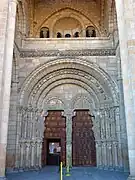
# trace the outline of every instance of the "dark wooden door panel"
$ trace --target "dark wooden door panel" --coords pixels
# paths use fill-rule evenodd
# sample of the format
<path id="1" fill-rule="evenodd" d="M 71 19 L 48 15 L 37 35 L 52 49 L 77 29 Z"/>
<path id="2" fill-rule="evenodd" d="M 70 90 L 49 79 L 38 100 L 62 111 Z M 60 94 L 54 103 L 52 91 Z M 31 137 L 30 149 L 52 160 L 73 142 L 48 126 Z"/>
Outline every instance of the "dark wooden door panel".
<path id="1" fill-rule="evenodd" d="M 47 140 L 50 139 L 60 139 L 61 145 L 61 160 L 62 160 L 64 165 L 65 165 L 66 159 L 66 121 L 65 117 L 62 117 L 62 112 L 60 111 L 49 111 L 45 121 L 45 129 L 43 142 L 42 157 L 42 162 L 43 166 L 47 164 Z"/>
<path id="2" fill-rule="evenodd" d="M 73 131 L 72 135 L 73 139 L 73 165 L 76 166 L 95 166 L 96 164 L 96 154 L 95 141 L 94 134 L 92 130 L 92 120 L 90 114 L 89 116 L 89 111 L 81 111 L 81 110 L 76 112 L 76 115 L 73 119 Z"/>

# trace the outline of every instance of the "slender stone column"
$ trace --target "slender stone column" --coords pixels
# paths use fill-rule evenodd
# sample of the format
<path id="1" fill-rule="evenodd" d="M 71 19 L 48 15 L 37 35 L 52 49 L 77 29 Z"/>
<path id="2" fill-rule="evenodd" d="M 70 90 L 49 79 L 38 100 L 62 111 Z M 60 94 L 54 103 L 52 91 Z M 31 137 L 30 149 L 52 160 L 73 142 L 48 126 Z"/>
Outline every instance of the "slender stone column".
<path id="1" fill-rule="evenodd" d="M 103 152 L 104 164 L 104 168 L 105 170 L 108 169 L 107 164 L 107 145 L 106 141 L 104 141 L 103 146 Z"/>
<path id="2" fill-rule="evenodd" d="M 64 111 L 64 115 L 66 118 L 66 166 L 72 166 L 72 119 L 74 115 L 75 117 L 75 112 L 74 114 L 73 110 L 66 110 Z"/>
<path id="3" fill-rule="evenodd" d="M 17 110 L 17 115 L 18 119 L 17 117 L 17 122 L 16 137 L 16 152 L 15 157 L 16 155 L 15 160 L 15 168 L 16 170 L 19 169 L 20 165 L 20 145 L 19 141 L 21 136 L 22 130 L 21 128 L 22 124 L 23 110 L 23 108 L 22 107 L 18 107 Z"/>
<path id="4" fill-rule="evenodd" d="M 93 128 L 92 128 L 94 132 L 95 139 L 96 145 L 96 163 L 98 168 L 101 168 L 102 164 L 101 159 L 102 155 L 100 154 L 102 153 L 101 148 L 101 143 L 102 145 L 101 138 L 101 126 L 102 112 L 98 109 L 96 109 L 94 113 L 95 119 L 93 121 Z"/>
<path id="5" fill-rule="evenodd" d="M 35 154 L 35 142 L 32 142 L 31 145 L 31 168 L 34 169 L 35 165 L 35 156 L 34 158 Z"/>
<path id="6" fill-rule="evenodd" d="M 45 124 L 45 119 L 48 115 L 48 111 L 44 110 L 44 111 L 41 112 L 40 110 L 39 113 L 40 111 L 40 116 L 38 122 L 38 127 L 39 137 L 35 137 L 38 139 L 37 144 L 36 148 L 37 146 L 37 165 L 35 165 L 39 167 L 37 168 L 41 168 L 42 166 L 42 144 L 44 136 L 45 127 L 44 122 Z"/>
<path id="7" fill-rule="evenodd" d="M 41 168 L 41 163 L 42 165 L 41 160 L 42 148 L 41 149 L 42 145 L 42 140 L 38 140 L 37 143 L 37 168 Z"/>
<path id="8" fill-rule="evenodd" d="M 15 26 L 16 14 L 16 10 L 17 0 L 4 0 L 0 2 L 0 28 L 3 28 L 2 39 L 1 37 L 0 40 L 0 46 L 2 42 L 3 43 L 1 47 L 0 62 L 0 68 L 2 68 L 0 71 L 1 72 L 0 75 L 0 106 L 0 179 L 1 179 L 5 176 L 5 172 L 6 152 L 7 141 L 8 121 L 9 108 L 10 98 L 10 90 L 11 80 L 12 66 L 13 48 L 14 36 Z"/>
<path id="9" fill-rule="evenodd" d="M 102 142 L 100 141 L 96 141 L 96 157 L 97 163 L 97 167 L 102 169 Z"/>
<path id="10" fill-rule="evenodd" d="M 25 144 L 26 148 L 26 153 L 25 151 L 26 155 L 26 160 L 25 164 L 26 168 L 30 168 L 30 142 L 28 141 L 27 140 Z"/>
<path id="11" fill-rule="evenodd" d="M 113 162 L 114 160 L 116 171 L 118 168 L 118 146 L 117 142 L 113 142 Z"/>
<path id="12" fill-rule="evenodd" d="M 134 92 L 135 86 L 135 36 L 135 12 L 134 14 L 135 8 L 135 1 L 131 0 L 124 0 L 118 1 L 116 0 L 116 5 L 118 24 L 119 33 L 121 56 L 121 63 L 123 82 L 124 97 L 125 103 L 126 121 L 127 129 L 128 145 L 129 163 L 130 173 L 129 180 L 134 179 L 135 179 L 135 90 Z"/>
<path id="13" fill-rule="evenodd" d="M 23 165 L 24 159 L 24 145 L 25 145 L 23 141 L 20 146 L 20 168 L 23 169 L 23 167 L 24 163 Z"/>

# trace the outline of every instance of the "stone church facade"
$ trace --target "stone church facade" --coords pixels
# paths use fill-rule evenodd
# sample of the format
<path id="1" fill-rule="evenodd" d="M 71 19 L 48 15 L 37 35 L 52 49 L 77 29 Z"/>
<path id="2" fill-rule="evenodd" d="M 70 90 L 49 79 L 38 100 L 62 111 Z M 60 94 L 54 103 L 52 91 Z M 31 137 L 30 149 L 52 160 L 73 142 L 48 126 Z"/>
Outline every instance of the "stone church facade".
<path id="1" fill-rule="evenodd" d="M 47 142 L 51 139 L 60 139 L 62 150 L 62 160 L 65 166 L 96 166 L 102 169 L 130 172 L 128 180 L 135 179 L 135 119 L 134 121 L 135 107 L 134 81 L 135 53 L 134 49 L 135 43 L 135 13 L 134 15 L 135 2 L 131 0 L 124 1 L 106 0 L 91 0 L 86 1 L 64 0 L 3 0 L 0 4 L 0 67 L 0 102 L 1 106 L 0 111 L 0 179 L 4 179 L 6 170 L 14 171 L 31 170 L 47 165 Z"/>

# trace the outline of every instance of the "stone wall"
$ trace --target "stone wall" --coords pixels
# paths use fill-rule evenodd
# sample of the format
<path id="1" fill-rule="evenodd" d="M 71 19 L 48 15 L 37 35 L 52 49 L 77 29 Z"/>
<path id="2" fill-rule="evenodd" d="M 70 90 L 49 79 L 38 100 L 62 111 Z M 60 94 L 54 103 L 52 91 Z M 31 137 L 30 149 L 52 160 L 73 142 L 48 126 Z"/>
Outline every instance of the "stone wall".
<path id="1" fill-rule="evenodd" d="M 127 144 L 125 124 L 125 118 L 124 109 L 126 113 L 126 118 L 130 169 L 130 175 L 129 179 L 134 179 L 135 175 L 134 166 L 134 156 L 135 152 L 134 143 L 134 131 L 135 127 L 134 114 L 134 67 L 134 5 L 134 1 L 116 1 L 116 6 L 119 31 L 120 47 L 116 48 L 117 44 L 117 38 L 112 39 L 112 44 L 115 44 L 116 52 L 110 54 L 110 50 L 97 50 L 93 49 L 85 51 L 68 52 L 58 51 L 52 52 L 48 51 L 37 53 L 39 50 L 26 53 L 20 49 L 22 41 L 26 36 L 36 36 L 39 28 L 42 24 L 38 18 L 42 16 L 41 20 L 43 23 L 44 15 L 40 8 L 44 9 L 43 4 L 38 1 L 37 7 L 34 7 L 33 1 L 29 1 L 29 5 L 27 0 L 19 1 L 17 13 L 18 15 L 18 24 L 17 28 L 19 31 L 16 35 L 16 40 L 18 50 L 21 57 L 17 57 L 18 65 L 14 60 L 13 74 L 16 74 L 18 68 L 18 74 L 17 72 L 18 82 L 14 76 L 12 76 L 13 83 L 11 82 L 12 56 L 13 51 L 14 29 L 16 9 L 16 1 L 12 0 L 9 1 L 5 0 L 0 3 L 0 27 L 1 31 L 0 36 L 1 40 L 0 73 L 1 71 L 0 82 L 0 99 L 1 103 L 0 112 L 0 147 L 1 151 L 0 156 L 1 163 L 0 170 L 0 178 L 5 175 L 5 158 L 7 141 L 8 117 L 9 108 L 10 86 L 11 83 L 11 102 L 8 138 L 7 157 L 7 162 L 12 159 L 15 163 L 8 165 L 11 167 L 18 167 L 18 163 L 20 160 L 20 156 L 18 156 L 20 152 L 19 129 L 22 118 L 19 121 L 20 115 L 20 106 L 21 102 L 25 102 L 23 108 L 24 110 L 28 109 L 25 115 L 29 115 L 29 110 L 26 103 L 29 102 L 41 102 L 42 95 L 39 101 L 37 97 L 33 96 L 34 92 L 30 93 L 32 86 L 34 90 L 39 89 L 41 84 L 36 81 L 41 79 L 38 76 L 38 71 L 42 70 L 40 75 L 46 71 L 48 67 L 43 66 L 49 62 L 46 61 L 52 61 L 56 58 L 56 63 L 61 63 L 61 59 L 66 56 L 70 57 L 70 62 L 68 61 L 68 67 L 64 61 L 62 68 L 66 67 L 71 68 L 73 73 L 69 72 L 77 78 L 76 84 L 85 80 L 84 87 L 91 92 L 90 87 L 96 84 L 97 88 L 94 89 L 96 93 L 100 95 L 96 98 L 93 92 L 94 102 L 98 102 L 98 97 L 104 98 L 101 93 L 105 85 L 105 93 L 103 90 L 103 95 L 108 95 L 112 98 L 113 102 L 101 103 L 103 110 L 98 108 L 95 114 L 97 122 L 101 115 L 112 119 L 113 124 L 117 122 L 116 128 L 111 132 L 116 132 L 118 145 L 115 141 L 111 142 L 109 141 L 108 145 L 102 141 L 97 144 L 98 160 L 97 158 L 98 164 L 104 166 L 105 162 L 101 159 L 101 155 L 105 146 L 110 149 L 118 150 L 120 159 L 119 160 L 119 167 L 126 170 L 128 166 Z M 94 17 L 96 28 L 99 28 L 102 35 L 109 35 L 110 31 L 113 35 L 115 28 L 117 29 L 115 5 L 114 0 L 105 1 L 101 0 L 102 1 L 92 2 L 88 7 L 86 16 Z M 72 113 L 67 110 L 71 110 L 66 108 L 67 122 L 67 133 L 71 124 Z M 108 66 L 108 60 L 107 55 L 113 62 L 114 58 L 116 62 L 114 69 L 107 70 Z M 106 105 L 110 107 L 108 112 L 115 109 L 115 116 L 106 115 Z M 87 81 L 87 79 L 94 71 L 94 77 L 103 81 L 93 81 Z M 96 61 L 101 61 L 102 71 L 102 73 L 96 74 L 97 70 L 101 70 L 97 68 L 98 64 L 93 63 Z M 71 138 L 68 133 L 68 144 L 67 149 L 71 150 Z M 63 2 L 62 6 L 71 9 L 73 4 L 65 4 Z M 75 10 L 82 11 L 80 4 L 77 4 Z M 27 63 L 28 74 L 25 70 L 24 66 L 25 60 Z M 84 66 L 79 69 L 77 61 L 82 65 L 82 58 Z M 79 75 L 83 68 L 87 71 L 82 75 L 84 76 Z M 109 162 L 112 163 L 112 157 L 110 151 L 108 151 L 110 160 Z M 56 80 L 60 74 L 55 74 L 51 73 Z M 55 10 L 51 9 L 54 13 L 58 11 L 56 2 Z M 42 87 L 48 91 L 46 82 Z M 94 68 L 92 69 L 88 62 L 90 63 L 92 58 L 92 64 Z M 50 0 L 48 5 L 46 1 L 45 7 L 50 6 L 51 2 Z M 78 69 L 76 73 L 74 70 L 76 65 Z M 94 70 L 89 75 L 88 70 Z M 68 77 L 64 74 L 59 77 Z M 115 159 L 115 166 L 117 163 L 117 159 Z M 104 64 L 104 57 L 107 62 Z M 71 61 L 74 66 L 70 66 Z M 122 69 L 122 79 L 120 69 Z M 50 10 L 47 14 L 51 14 Z M 41 141 L 37 147 L 41 145 Z M 72 157 L 70 153 L 68 157 Z M 110 77 L 114 72 L 116 73 Z M 22 71 L 21 68 L 21 62 L 22 64 Z M 123 96 L 123 90 L 124 92 L 124 99 Z M 125 103 L 125 110 L 124 107 L 124 101 Z M 35 15 L 35 9 L 37 13 Z M 85 17 L 85 11 L 83 15 Z M 110 76 L 106 76 L 108 73 Z M 54 85 L 58 85 L 58 81 L 57 83 Z M 63 71 L 60 72 L 62 75 Z M 90 9 L 90 14 L 88 11 Z M 30 85 L 35 85 L 35 87 Z"/>
<path id="2" fill-rule="evenodd" d="M 30 8 L 29 15 L 25 12 L 23 7 L 27 5 L 20 4 L 20 7 L 24 16 L 18 14 L 18 18 L 19 32 L 16 32 L 15 47 L 15 54 L 19 54 L 15 58 L 14 62 L 11 91 L 11 97 L 10 116 L 8 137 L 7 158 L 7 167 L 11 168 L 15 167 L 20 169 L 20 165 L 23 169 L 27 168 L 27 161 L 26 163 L 22 160 L 22 156 L 24 155 L 28 156 L 33 147 L 33 143 L 36 142 L 36 147 L 38 163 L 33 165 L 36 167 L 41 167 L 40 158 L 41 160 L 42 135 L 36 136 L 32 139 L 22 138 L 21 133 L 25 128 L 28 130 L 26 125 L 29 124 L 32 132 L 32 124 L 35 123 L 35 127 L 39 133 L 44 118 L 41 118 L 41 112 L 51 109 L 57 109 L 64 110 L 66 119 L 67 143 L 66 148 L 68 152 L 66 161 L 71 163 L 72 136 L 71 138 L 72 124 L 72 113 L 75 109 L 82 108 L 88 108 L 95 117 L 94 126 L 94 131 L 96 140 L 97 156 L 97 166 L 101 168 L 121 169 L 128 170 L 128 165 L 127 144 L 125 122 L 125 118 L 123 115 L 124 107 L 123 100 L 122 81 L 120 77 L 121 68 L 120 65 L 119 51 L 117 35 L 117 31 L 113 31 L 115 23 L 112 20 L 115 15 L 114 9 L 108 9 L 109 16 L 105 19 L 102 10 L 102 21 L 100 25 L 98 21 L 101 17 L 96 10 L 95 2 L 91 2 L 90 5 L 93 10 L 85 13 L 96 18 L 94 24 L 99 32 L 100 35 L 104 36 L 104 29 L 106 25 L 107 30 L 115 34 L 115 39 L 112 34 L 108 37 L 86 38 L 57 39 L 51 38 L 47 39 L 31 38 L 24 38 L 29 35 L 27 32 L 30 27 L 30 36 L 34 37 L 39 35 L 40 26 L 53 26 L 49 24 L 49 17 L 46 21 L 44 17 L 51 13 L 49 7 L 52 7 L 51 1 L 46 7 L 39 3 L 35 8 L 36 9 Z M 65 17 L 63 8 L 59 13 L 56 2 L 51 10 L 54 14 L 51 17 L 50 23 L 55 22 L 60 18 Z M 85 29 L 87 24 L 92 25 L 93 23 L 83 15 L 79 14 L 81 18 L 81 22 L 86 22 L 81 26 Z M 69 8 L 68 6 L 65 11 L 69 14 L 73 11 L 71 3 Z M 70 87 L 71 93 L 65 93 L 64 88 L 67 84 L 69 89 Z M 26 28 L 25 20 L 29 16 L 29 24 Z M 111 0 L 105 7 L 109 8 L 111 4 Z M 80 11 L 81 6 L 77 3 L 78 10 Z M 65 7 L 65 1 L 62 5 L 60 8 Z M 74 13 L 78 13 L 77 9 L 74 9 Z M 34 19 L 33 16 L 33 10 L 35 10 Z M 104 23 L 110 22 L 108 26 Z M 108 152 L 106 157 L 104 152 Z M 46 14 L 42 13 L 46 11 Z M 97 132 L 100 132 L 100 136 Z M 58 15 L 56 19 L 56 14 Z M 22 122 L 24 122 L 24 127 Z"/>
<path id="3" fill-rule="evenodd" d="M 119 103 L 119 96 L 120 92 L 119 89 L 121 86 L 118 81 L 120 68 L 118 64 L 118 59 L 119 55 L 113 53 L 109 55 L 113 48 L 113 44 L 112 39 L 106 38 L 97 38 L 93 39 L 67 39 L 50 39 L 46 40 L 32 39 L 26 39 L 23 43 L 20 53 L 21 57 L 17 57 L 18 65 L 17 67 L 18 71 L 18 82 L 17 87 L 18 91 L 16 94 L 18 98 L 17 104 L 15 106 L 21 105 L 22 109 L 21 112 L 19 109 L 17 120 L 19 124 L 17 126 L 19 129 L 14 128 L 14 132 L 20 132 L 20 128 L 24 127 L 20 124 L 25 115 L 23 114 L 24 109 L 27 117 L 30 111 L 33 117 L 34 108 L 39 108 L 38 113 L 34 119 L 38 119 L 42 110 L 58 109 L 66 111 L 70 108 L 72 110 L 80 108 L 87 108 L 93 113 L 96 118 L 94 124 L 96 141 L 97 153 L 97 166 L 101 168 L 125 169 L 126 170 L 128 162 L 127 157 L 127 149 L 122 150 L 121 140 L 125 135 L 124 125 L 120 125 L 120 116 Z M 16 150 L 15 158 L 16 160 L 15 166 L 19 168 L 20 155 L 21 151 L 20 146 L 23 142 L 28 140 L 23 139 L 20 142 L 20 133 L 17 133 Z M 93 77 L 97 78 L 92 80 L 93 85 L 86 86 L 87 82 L 86 80 L 84 85 L 75 80 L 80 76 L 80 82 L 83 81 L 83 77 L 87 77 L 89 75 L 81 73 L 82 69 L 89 73 L 93 72 Z M 8 158 L 8 154 L 12 153 L 11 149 L 14 151 L 12 147 L 11 134 L 11 126 L 9 126 L 9 134 L 7 156 L 7 163 L 8 167 L 11 167 L 10 162 L 8 166 L 9 159 Z M 100 68 L 103 74 L 100 76 L 94 73 L 94 69 L 89 68 L 89 62 L 93 68 Z M 103 128 L 102 136 L 107 133 L 113 133 L 108 138 L 99 136 L 96 132 Z M 71 93 L 66 94 L 65 86 L 63 84 L 63 93 L 62 90 L 62 84 L 65 83 L 69 86 Z M 11 108 L 10 115 L 10 121 L 16 120 L 13 115 L 15 111 Z M 109 81 L 113 84 L 114 90 L 112 94 L 108 85 Z M 27 80 L 33 78 L 39 71 L 41 67 L 44 71 L 33 79 L 34 80 Z M 89 89 L 89 86 L 95 89 L 96 95 L 88 94 L 88 91 L 93 93 L 92 89 Z M 103 153 L 106 149 L 107 153 L 109 148 L 111 151 L 107 158 Z M 48 87 L 49 83 L 53 83 L 54 85 L 49 91 Z M 107 122 L 110 118 L 111 127 L 110 131 L 108 129 L 110 126 Z M 64 81 L 58 82 L 58 79 L 66 77 Z M 54 57 L 53 53 L 55 53 L 54 48 L 59 52 Z M 28 82 L 28 90 L 23 91 Z M 109 78 L 102 79 L 104 76 L 104 72 Z M 91 54 L 93 50 L 96 52 L 96 56 Z M 27 111 L 27 107 L 29 110 L 29 104 L 33 110 Z M 98 127 L 95 125 L 97 122 L 101 122 Z M 48 80 L 48 86 L 45 82 L 44 78 Z M 82 64 L 87 66 L 85 68 L 81 68 Z M 102 96 L 107 98 L 105 102 L 102 98 Z M 83 54 L 77 54 L 73 51 L 80 52 Z M 70 65 L 64 65 L 65 62 L 72 64 Z M 123 134 L 120 133 L 121 129 L 119 128 L 123 128 Z M 63 51 L 63 41 L 65 45 L 65 49 Z M 125 123 L 121 117 L 121 124 Z M 22 168 L 26 168 L 26 164 L 24 163 Z M 70 78 L 76 78 L 71 82 Z M 40 54 L 40 52 L 47 52 L 44 54 Z M 104 53 L 109 49 L 108 54 Z M 126 138 L 123 144 L 126 144 Z M 84 45 L 81 49 L 82 42 Z M 68 51 L 66 51 L 66 47 L 68 47 Z M 77 62 L 81 64 L 73 64 Z M 65 67 L 65 71 L 61 70 Z M 99 83 L 96 88 L 94 86 Z M 30 118 L 30 122 L 34 121 Z M 106 121 L 106 126 L 103 125 Z M 67 146 L 70 150 L 72 148 Z M 64 56 L 65 51 L 67 54 Z M 34 89 L 31 91 L 32 86 Z M 99 94 L 98 98 L 95 97 Z M 70 104 L 74 101 L 73 105 Z M 60 53 L 63 52 L 63 56 Z M 80 87 L 80 86 L 82 86 L 82 91 Z M 43 94 L 39 94 L 43 91 Z M 71 95 L 74 98 L 70 98 Z M 68 157 L 71 157 L 70 153 Z M 54 83 L 56 81 L 59 83 Z M 71 88 L 71 83 L 73 84 Z M 55 88 L 57 86 L 60 88 Z M 74 90 L 78 89 L 78 91 Z"/>

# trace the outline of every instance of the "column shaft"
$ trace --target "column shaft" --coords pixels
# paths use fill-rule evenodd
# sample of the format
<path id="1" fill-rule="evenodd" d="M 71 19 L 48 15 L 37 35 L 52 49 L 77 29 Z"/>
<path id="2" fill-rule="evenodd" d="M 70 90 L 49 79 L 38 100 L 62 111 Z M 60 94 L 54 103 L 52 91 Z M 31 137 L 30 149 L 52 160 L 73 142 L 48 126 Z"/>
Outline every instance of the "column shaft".
<path id="1" fill-rule="evenodd" d="M 67 116 L 66 117 L 66 165 L 72 166 L 72 114 L 71 116 L 69 115 Z"/>

